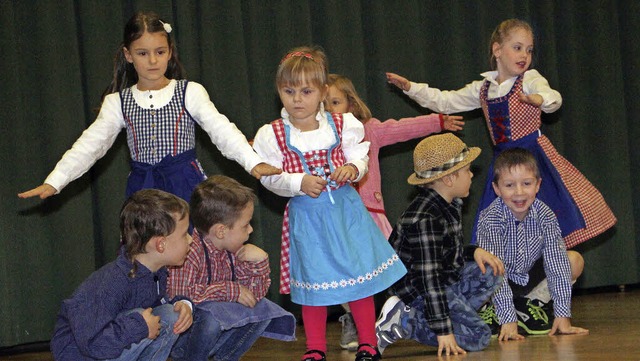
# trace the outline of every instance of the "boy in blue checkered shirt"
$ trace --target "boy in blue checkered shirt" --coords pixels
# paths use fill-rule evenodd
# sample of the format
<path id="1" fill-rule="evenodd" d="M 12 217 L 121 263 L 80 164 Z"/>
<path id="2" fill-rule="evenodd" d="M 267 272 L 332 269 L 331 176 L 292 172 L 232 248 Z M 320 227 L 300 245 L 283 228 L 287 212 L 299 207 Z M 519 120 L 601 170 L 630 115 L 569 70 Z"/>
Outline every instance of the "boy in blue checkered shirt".
<path id="1" fill-rule="evenodd" d="M 478 246 L 499 257 L 505 265 L 505 275 L 502 285 L 493 297 L 496 317 L 492 320 L 486 317 L 488 323 L 497 321 L 500 325 L 498 340 L 519 340 L 525 337 L 518 332 L 518 327 L 528 334 L 587 334 L 588 330 L 571 325 L 571 284 L 582 272 L 583 260 L 578 252 L 567 251 L 556 216 L 550 208 L 536 197 L 541 181 L 536 160 L 530 152 L 521 148 L 512 148 L 504 151 L 496 157 L 493 173 L 493 186 L 498 198 L 480 214 L 477 234 Z M 552 300 L 553 315 L 547 314 Z M 483 312 L 493 314 L 493 310 L 486 308 Z"/>

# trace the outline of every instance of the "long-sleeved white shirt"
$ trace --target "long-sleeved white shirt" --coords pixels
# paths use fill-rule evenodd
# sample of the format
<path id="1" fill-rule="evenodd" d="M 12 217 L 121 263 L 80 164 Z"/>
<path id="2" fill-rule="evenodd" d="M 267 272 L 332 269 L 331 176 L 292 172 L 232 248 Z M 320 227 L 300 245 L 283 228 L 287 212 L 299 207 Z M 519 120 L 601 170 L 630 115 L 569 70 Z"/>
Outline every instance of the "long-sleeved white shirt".
<path id="1" fill-rule="evenodd" d="M 46 179 L 44 183 L 51 185 L 59 192 L 72 181 L 80 177 L 94 165 L 110 149 L 118 135 L 127 126 L 122 112 L 121 101 L 119 93 L 112 93 L 105 97 L 99 114 L 95 121 L 88 127 L 68 151 L 63 156 L 54 169 Z M 187 111 L 206 133 L 224 156 L 237 162 L 248 172 L 263 161 L 253 150 L 240 130 L 223 114 L 219 113 L 203 86 L 195 82 L 189 82 L 185 91 L 185 107 Z M 169 103 L 174 95 L 176 81 L 172 79 L 167 86 L 159 90 L 151 91 L 140 91 L 134 84 L 132 91 L 136 103 L 144 109 L 161 108 Z"/>
<path id="2" fill-rule="evenodd" d="M 495 79 L 499 76 L 497 71 L 491 71 L 480 74 L 484 79 L 471 82 L 459 90 L 445 91 L 430 87 L 425 83 L 417 83 L 411 82 L 410 90 L 403 92 L 420 105 L 433 111 L 448 114 L 473 110 L 481 107 L 480 98 L 480 91 L 485 80 L 490 82 L 487 97 L 491 99 L 501 97 L 509 93 L 514 84 L 517 77 L 511 78 L 499 84 Z M 536 70 L 532 69 L 525 72 L 523 76 L 523 93 L 528 94 L 538 94 L 544 99 L 540 109 L 546 113 L 555 112 L 562 104 L 562 98 L 559 92 L 551 88 L 547 80 Z"/>
<path id="3" fill-rule="evenodd" d="M 358 180 L 365 175 L 368 169 L 368 160 L 369 142 L 363 141 L 364 135 L 364 128 L 361 122 L 350 113 L 344 113 L 343 117 L 342 146 L 346 161 L 356 166 L 359 172 Z M 283 108 L 281 114 L 284 123 L 290 126 L 291 132 L 291 144 L 303 152 L 319 149 L 327 149 L 336 142 L 334 134 L 327 120 L 323 105 L 316 116 L 316 120 L 320 123 L 318 129 L 303 132 L 297 128 L 290 122 L 288 112 Z M 255 137 L 253 146 L 257 153 L 268 163 L 281 169 L 284 157 L 278 146 L 277 140 L 271 124 L 266 124 L 259 129 Z M 305 195 L 301 190 L 301 183 L 305 173 L 289 173 L 284 171 L 280 174 L 261 178 L 261 183 L 268 189 L 276 194 L 286 197 Z"/>

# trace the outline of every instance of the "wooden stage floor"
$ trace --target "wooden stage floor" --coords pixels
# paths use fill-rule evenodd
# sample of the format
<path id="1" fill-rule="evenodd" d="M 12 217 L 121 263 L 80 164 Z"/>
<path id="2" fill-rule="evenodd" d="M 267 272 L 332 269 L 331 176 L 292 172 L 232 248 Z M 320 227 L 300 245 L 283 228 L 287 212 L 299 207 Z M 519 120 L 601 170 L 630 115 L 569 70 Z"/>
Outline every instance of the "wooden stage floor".
<path id="1" fill-rule="evenodd" d="M 388 347 L 383 355 L 383 360 L 411 361 L 436 360 L 455 361 L 459 360 L 472 361 L 540 361 L 563 361 L 622 360 L 640 361 L 640 289 L 631 289 L 624 292 L 605 292 L 575 295 L 573 302 L 573 324 L 590 330 L 590 334 L 585 336 L 541 336 L 529 337 L 522 341 L 498 342 L 495 337 L 486 350 L 464 355 L 437 358 L 437 349 L 409 341 L 401 341 Z M 298 340 L 294 342 L 282 342 L 261 338 L 242 359 L 246 361 L 273 360 L 297 360 L 304 351 L 304 335 L 302 327 L 297 327 Z M 329 361 L 354 361 L 354 354 L 339 349 L 340 323 L 330 322 L 328 326 L 328 341 L 329 349 L 327 355 Z M 28 353 L 0 356 L 0 361 L 16 360 L 27 361 L 52 361 L 51 353 L 46 352 Z"/>

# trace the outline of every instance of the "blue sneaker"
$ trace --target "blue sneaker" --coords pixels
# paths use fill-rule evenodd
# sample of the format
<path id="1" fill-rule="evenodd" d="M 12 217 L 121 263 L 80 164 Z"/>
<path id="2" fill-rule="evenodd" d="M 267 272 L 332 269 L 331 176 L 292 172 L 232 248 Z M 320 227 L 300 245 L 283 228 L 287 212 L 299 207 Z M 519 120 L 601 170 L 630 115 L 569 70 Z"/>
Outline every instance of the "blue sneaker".
<path id="1" fill-rule="evenodd" d="M 378 342 L 378 347 L 381 353 L 383 352 L 386 347 L 400 339 L 406 338 L 408 336 L 408 332 L 401 326 L 401 315 L 409 310 L 398 296 L 391 296 L 384 304 L 379 318 L 376 323 L 376 334 Z"/>

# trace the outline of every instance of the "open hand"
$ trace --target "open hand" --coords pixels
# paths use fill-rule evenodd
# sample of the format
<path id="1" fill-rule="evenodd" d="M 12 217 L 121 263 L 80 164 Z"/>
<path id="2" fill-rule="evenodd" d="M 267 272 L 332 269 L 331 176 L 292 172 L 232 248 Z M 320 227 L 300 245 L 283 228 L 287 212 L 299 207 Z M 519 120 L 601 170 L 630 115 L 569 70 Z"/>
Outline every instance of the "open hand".
<path id="1" fill-rule="evenodd" d="M 399 75 L 392 73 L 387 72 L 386 75 L 388 83 L 392 84 L 404 91 L 406 91 L 410 90 L 411 84 L 409 80 Z"/>
<path id="2" fill-rule="evenodd" d="M 585 334 L 585 335 L 589 333 L 588 329 L 585 329 L 580 327 L 572 326 L 571 323 L 570 318 L 564 317 L 558 317 L 554 319 L 551 331 L 549 333 L 550 336 L 556 335 L 581 334 Z"/>
<path id="3" fill-rule="evenodd" d="M 525 338 L 524 336 L 519 334 L 518 331 L 517 322 L 513 322 L 509 323 L 502 324 L 498 337 L 498 341 L 519 340 L 524 340 Z"/>
<path id="4" fill-rule="evenodd" d="M 464 121 L 462 121 L 463 117 L 459 116 L 443 115 L 443 128 L 442 130 L 454 131 L 458 131 L 463 129 Z"/>
<path id="5" fill-rule="evenodd" d="M 251 171 L 251 175 L 253 176 L 257 179 L 261 179 L 262 176 L 267 176 L 281 174 L 282 170 L 266 163 L 258 163 Z"/>
<path id="6" fill-rule="evenodd" d="M 442 356 L 443 352 L 444 352 L 446 356 L 462 354 L 466 354 L 466 351 L 459 346 L 458 345 L 453 334 L 448 334 L 450 335 L 437 336 L 438 344 L 438 356 Z"/>
<path id="7" fill-rule="evenodd" d="M 18 198 L 27 198 L 31 197 L 38 196 L 42 199 L 45 199 L 57 193 L 57 191 L 54 187 L 50 185 L 45 183 L 33 189 L 18 194 Z"/>

